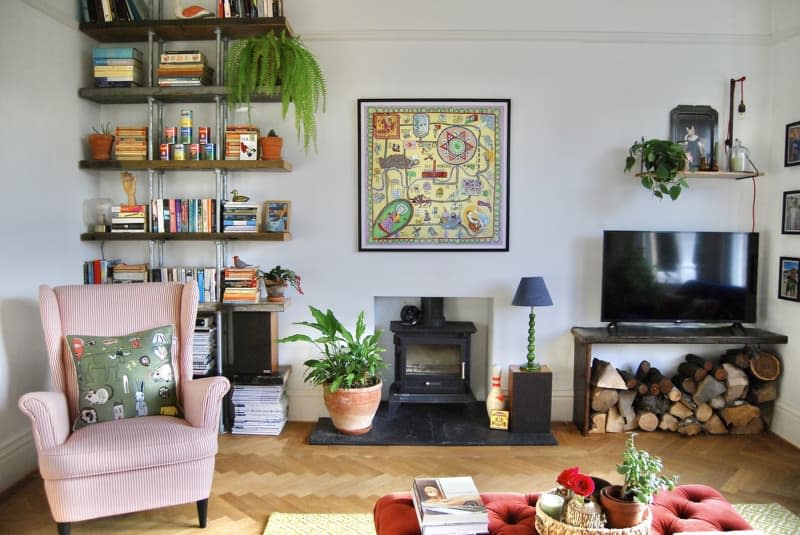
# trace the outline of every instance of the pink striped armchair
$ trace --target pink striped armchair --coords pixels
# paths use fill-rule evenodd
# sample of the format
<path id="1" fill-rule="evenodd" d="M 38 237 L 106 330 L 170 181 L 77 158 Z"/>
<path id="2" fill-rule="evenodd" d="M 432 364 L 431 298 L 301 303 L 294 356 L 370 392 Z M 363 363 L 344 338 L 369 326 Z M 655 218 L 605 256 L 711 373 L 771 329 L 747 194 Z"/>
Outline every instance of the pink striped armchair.
<path id="1" fill-rule="evenodd" d="M 173 505 L 196 502 L 200 527 L 205 527 L 215 462 L 222 398 L 229 389 L 229 381 L 223 377 L 192 379 L 192 339 L 198 304 L 198 290 L 195 282 L 106 285 L 77 285 L 39 288 L 40 311 L 51 374 L 51 391 L 24 394 L 19 401 L 20 408 L 31 420 L 39 464 L 51 513 L 61 534 L 69 534 L 71 522 Z M 72 431 L 72 425 L 78 414 L 78 387 L 74 364 L 64 335 L 83 335 L 120 336 L 169 324 L 174 326 L 173 364 L 177 394 L 184 416 L 150 416 L 97 423 Z"/>

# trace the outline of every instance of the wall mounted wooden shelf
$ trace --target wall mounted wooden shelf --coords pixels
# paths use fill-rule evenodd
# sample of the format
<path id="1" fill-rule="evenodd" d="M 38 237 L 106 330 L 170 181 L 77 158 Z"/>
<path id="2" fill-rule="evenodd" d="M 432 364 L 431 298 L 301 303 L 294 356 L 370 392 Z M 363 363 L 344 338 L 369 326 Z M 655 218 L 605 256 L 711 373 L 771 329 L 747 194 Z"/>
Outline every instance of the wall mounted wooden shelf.
<path id="1" fill-rule="evenodd" d="M 78 97 L 101 104 L 146 104 L 149 97 L 153 97 L 156 101 L 167 103 L 214 103 L 217 97 L 227 98 L 228 92 L 225 86 L 201 86 L 197 87 L 141 87 L 119 88 L 101 88 L 95 87 L 79 88 Z M 252 95 L 251 102 L 266 103 L 280 102 L 280 96 Z"/>
<path id="2" fill-rule="evenodd" d="M 227 311 L 269 312 L 284 312 L 289 305 L 291 301 L 288 297 L 283 302 L 279 303 L 262 300 L 257 303 L 243 303 L 239 304 L 229 303 L 201 303 L 198 308 L 199 312 L 209 313 L 222 310 Z"/>
<path id="3" fill-rule="evenodd" d="M 291 233 L 287 232 L 228 232 L 224 233 L 216 232 L 212 233 L 194 232 L 170 233 L 159 233 L 147 232 L 143 233 L 103 232 L 87 232 L 80 235 L 81 241 L 216 241 L 291 241 Z"/>
<path id="4" fill-rule="evenodd" d="M 148 34 L 152 31 L 157 39 L 172 41 L 215 40 L 218 28 L 224 38 L 241 39 L 271 31 L 280 32 L 285 30 L 291 36 L 292 31 L 284 16 L 272 18 L 223 18 L 147 20 L 134 22 L 124 21 L 97 23 L 80 23 L 79 30 L 101 43 L 144 42 L 148 41 Z"/>
<path id="5" fill-rule="evenodd" d="M 212 171 L 217 169 L 224 170 L 247 171 L 263 171 L 288 172 L 292 170 L 292 163 L 283 160 L 158 160 L 80 160 L 79 169 L 112 170 L 165 170 L 174 171 L 185 170 L 189 171 L 206 170 Z"/>
<path id="6" fill-rule="evenodd" d="M 740 179 L 752 178 L 760 176 L 764 176 L 764 172 L 757 172 L 759 173 L 749 171 L 745 172 L 706 171 L 689 171 L 684 172 L 685 178 L 725 179 L 742 180 Z M 637 173 L 636 176 L 641 177 L 647 173 Z"/>

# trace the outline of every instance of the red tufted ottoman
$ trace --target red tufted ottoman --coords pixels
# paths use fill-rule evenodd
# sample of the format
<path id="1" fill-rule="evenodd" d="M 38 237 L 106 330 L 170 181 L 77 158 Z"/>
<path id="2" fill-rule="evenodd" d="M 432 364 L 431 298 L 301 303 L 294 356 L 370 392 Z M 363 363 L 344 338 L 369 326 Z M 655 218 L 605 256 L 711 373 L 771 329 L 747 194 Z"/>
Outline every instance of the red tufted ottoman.
<path id="1" fill-rule="evenodd" d="M 668 535 L 690 531 L 728 531 L 753 529 L 718 491 L 706 485 L 685 485 L 668 492 L 663 492 L 656 497 L 652 506 L 653 519 L 651 529 L 652 535 Z M 537 533 L 534 526 L 535 505 L 540 493 L 526 494 L 497 492 L 480 494 L 489 512 L 489 529 L 491 535 L 529 535 Z M 420 531 L 409 491 L 384 495 L 376 503 L 374 509 L 374 520 L 377 535 L 419 535 Z"/>

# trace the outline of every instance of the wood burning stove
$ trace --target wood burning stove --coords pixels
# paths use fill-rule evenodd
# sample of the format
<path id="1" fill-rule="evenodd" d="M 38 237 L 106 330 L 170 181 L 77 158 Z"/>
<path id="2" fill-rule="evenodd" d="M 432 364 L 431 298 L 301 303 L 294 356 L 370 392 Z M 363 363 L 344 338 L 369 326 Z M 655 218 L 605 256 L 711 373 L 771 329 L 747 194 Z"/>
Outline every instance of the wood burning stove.
<path id="1" fill-rule="evenodd" d="M 443 298 L 422 298 L 422 321 L 416 324 L 394 321 L 390 322 L 390 329 L 394 334 L 395 358 L 395 380 L 391 387 L 389 399 L 390 407 L 402 402 L 429 403 L 467 403 L 475 400 L 469 385 L 470 372 L 471 336 L 477 330 L 473 322 L 452 322 L 444 320 L 443 309 Z"/>

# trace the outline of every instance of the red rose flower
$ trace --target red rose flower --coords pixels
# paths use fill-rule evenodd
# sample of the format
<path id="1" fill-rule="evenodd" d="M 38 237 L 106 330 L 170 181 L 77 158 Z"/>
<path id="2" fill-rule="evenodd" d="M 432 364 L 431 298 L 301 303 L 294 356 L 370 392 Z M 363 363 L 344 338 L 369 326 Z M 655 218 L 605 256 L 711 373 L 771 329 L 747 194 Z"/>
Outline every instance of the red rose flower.
<path id="1" fill-rule="evenodd" d="M 570 488 L 569 483 L 572 477 L 579 474 L 579 467 L 574 467 L 568 468 L 561 472 L 557 478 L 557 483 L 562 486 L 566 488 Z"/>
<path id="2" fill-rule="evenodd" d="M 568 481 L 568 488 L 576 494 L 586 497 L 590 495 L 594 492 L 595 487 L 593 479 L 588 475 L 577 473 Z"/>

